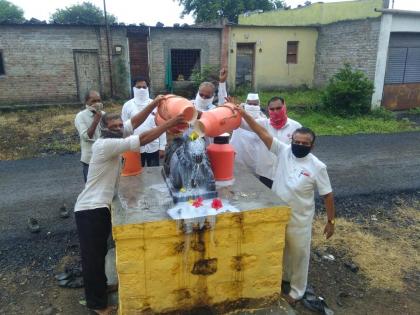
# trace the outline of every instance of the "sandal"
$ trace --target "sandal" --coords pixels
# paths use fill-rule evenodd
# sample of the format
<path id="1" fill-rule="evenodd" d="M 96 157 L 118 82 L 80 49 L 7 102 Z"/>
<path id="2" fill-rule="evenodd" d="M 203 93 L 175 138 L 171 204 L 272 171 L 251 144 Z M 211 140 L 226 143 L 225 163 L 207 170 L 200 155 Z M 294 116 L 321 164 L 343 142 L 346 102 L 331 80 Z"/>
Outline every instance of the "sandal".
<path id="1" fill-rule="evenodd" d="M 60 287 L 69 288 L 82 288 L 84 285 L 83 278 L 81 277 L 70 277 L 72 278 L 62 280 L 58 282 L 58 283 Z"/>
<path id="2" fill-rule="evenodd" d="M 325 315 L 334 315 L 334 313 L 328 306 L 325 301 L 323 297 L 319 296 L 318 298 L 314 293 L 314 292 L 313 288 L 308 286 L 308 287 L 302 300 L 304 306 L 310 310 L 316 312 L 318 312 Z"/>

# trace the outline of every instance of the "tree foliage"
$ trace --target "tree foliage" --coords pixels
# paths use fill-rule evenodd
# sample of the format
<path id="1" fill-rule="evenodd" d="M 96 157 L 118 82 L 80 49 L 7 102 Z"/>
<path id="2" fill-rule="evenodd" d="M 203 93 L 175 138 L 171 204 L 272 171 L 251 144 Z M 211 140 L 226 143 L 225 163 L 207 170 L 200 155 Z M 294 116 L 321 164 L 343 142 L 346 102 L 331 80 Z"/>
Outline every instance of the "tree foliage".
<path id="1" fill-rule="evenodd" d="M 0 0 L 0 23 L 23 23 L 25 20 L 24 15 L 24 11 L 19 7 L 6 0 Z"/>
<path id="2" fill-rule="evenodd" d="M 364 72 L 357 70 L 353 70 L 349 64 L 345 64 L 343 68 L 330 79 L 322 98 L 325 108 L 336 114 L 343 116 L 364 114 L 370 112 L 371 98 L 374 90 L 374 86 L 372 81 L 368 79 Z"/>
<path id="3" fill-rule="evenodd" d="M 73 5 L 62 9 L 58 9 L 51 15 L 50 20 L 51 23 L 70 24 L 105 24 L 104 13 L 102 9 L 89 2 L 84 2 L 81 4 Z M 111 14 L 107 13 L 108 23 L 111 24 L 116 22 L 117 20 L 115 16 Z"/>
<path id="4" fill-rule="evenodd" d="M 226 18 L 232 22 L 237 22 L 238 16 L 243 13 L 250 11 L 260 10 L 267 11 L 283 8 L 288 8 L 284 0 L 177 0 L 179 4 L 184 6 L 182 13 L 182 17 L 188 14 L 193 13 L 196 23 L 209 22 L 217 21 L 221 18 Z"/>

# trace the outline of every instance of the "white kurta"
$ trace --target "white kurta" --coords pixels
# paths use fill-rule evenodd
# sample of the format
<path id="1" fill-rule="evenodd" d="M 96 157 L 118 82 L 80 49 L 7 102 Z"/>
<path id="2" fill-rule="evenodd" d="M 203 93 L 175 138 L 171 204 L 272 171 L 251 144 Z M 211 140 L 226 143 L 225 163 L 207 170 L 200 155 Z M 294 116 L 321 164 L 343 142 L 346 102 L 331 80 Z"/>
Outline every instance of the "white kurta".
<path id="1" fill-rule="evenodd" d="M 272 190 L 285 202 L 292 208 L 292 216 L 286 230 L 286 240 L 283 265 L 284 269 L 284 279 L 290 281 L 291 287 L 290 296 L 295 299 L 301 299 L 306 291 L 310 254 L 311 232 L 312 222 L 315 210 L 315 202 L 314 197 L 315 189 L 318 189 L 319 195 L 325 195 L 333 191 L 330 182 L 325 165 L 311 153 L 302 158 L 296 158 L 293 154 L 290 145 L 286 145 L 278 140 L 274 138 L 270 151 L 277 156 L 278 166 L 274 178 Z"/>
<path id="2" fill-rule="evenodd" d="M 256 173 L 258 176 L 262 176 L 272 180 L 274 180 L 275 172 L 277 168 L 277 159 L 274 154 L 270 152 L 262 142 L 263 141 L 259 141 L 254 149 L 256 156 Z M 290 144 L 292 135 L 295 130 L 303 126 L 299 123 L 292 119 L 288 118 L 286 124 L 280 129 L 275 129 L 270 123 L 270 118 L 261 118 L 255 120 L 266 129 L 273 138 L 277 139 L 283 143 Z M 241 126 L 242 129 L 250 130 L 249 127 L 243 119 Z"/>

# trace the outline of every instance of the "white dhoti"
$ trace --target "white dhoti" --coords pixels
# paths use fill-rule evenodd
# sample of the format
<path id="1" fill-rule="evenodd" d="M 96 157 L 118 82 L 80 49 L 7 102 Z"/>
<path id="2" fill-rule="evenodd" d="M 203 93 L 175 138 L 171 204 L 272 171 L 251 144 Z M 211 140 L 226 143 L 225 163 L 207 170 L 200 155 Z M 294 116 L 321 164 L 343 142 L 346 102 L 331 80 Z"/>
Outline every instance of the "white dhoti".
<path id="1" fill-rule="evenodd" d="M 290 282 L 291 290 L 289 294 L 293 299 L 301 299 L 306 291 L 310 256 L 311 234 L 312 229 L 311 225 L 308 227 L 287 227 L 286 232 L 285 249 L 283 259 L 283 281 Z"/>

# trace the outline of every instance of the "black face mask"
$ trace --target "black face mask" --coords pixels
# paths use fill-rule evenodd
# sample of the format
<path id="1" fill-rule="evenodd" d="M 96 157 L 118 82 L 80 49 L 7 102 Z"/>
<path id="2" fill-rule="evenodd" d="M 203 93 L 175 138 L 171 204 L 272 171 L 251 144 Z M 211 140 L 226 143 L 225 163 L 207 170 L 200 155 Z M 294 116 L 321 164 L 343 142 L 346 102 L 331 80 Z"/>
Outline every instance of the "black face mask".
<path id="1" fill-rule="evenodd" d="M 107 129 L 102 129 L 101 132 L 101 137 L 104 138 L 123 138 L 123 130 L 117 130 L 119 131 Z"/>
<path id="2" fill-rule="evenodd" d="M 292 153 L 298 158 L 302 158 L 306 156 L 310 153 L 311 149 L 312 148 L 307 146 L 295 144 L 292 143 L 291 145 Z"/>

